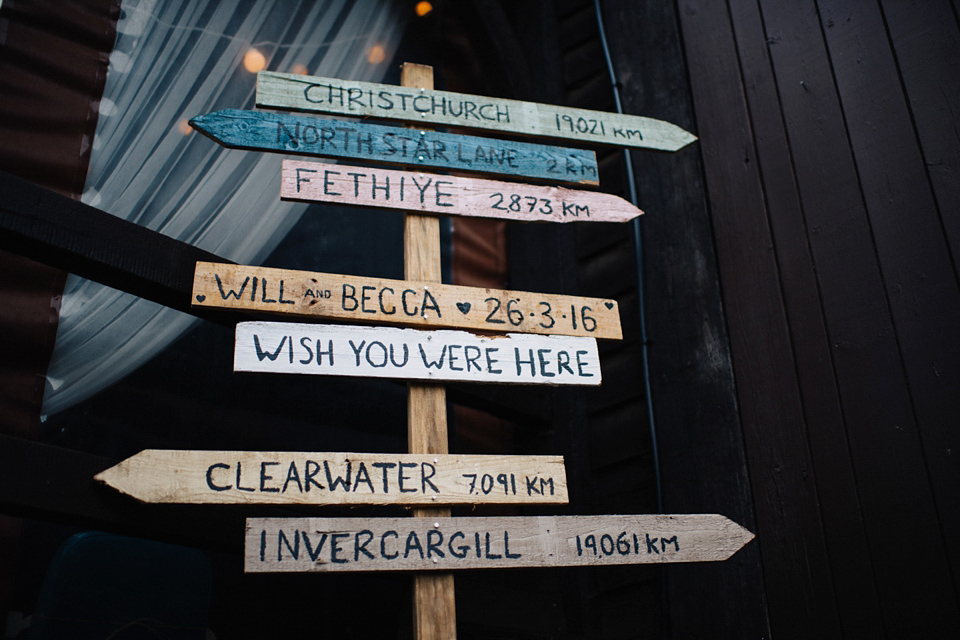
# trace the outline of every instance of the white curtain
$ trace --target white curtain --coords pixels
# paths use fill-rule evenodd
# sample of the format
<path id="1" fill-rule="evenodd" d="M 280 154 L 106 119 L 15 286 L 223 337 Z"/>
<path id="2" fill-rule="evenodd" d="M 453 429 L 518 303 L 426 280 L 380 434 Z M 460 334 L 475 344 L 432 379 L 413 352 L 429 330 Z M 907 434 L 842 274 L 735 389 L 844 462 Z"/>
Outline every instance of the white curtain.
<path id="1" fill-rule="evenodd" d="M 115 215 L 238 262 L 258 265 L 298 220 L 306 205 L 279 201 L 281 155 L 228 149 L 190 130 L 186 123 L 191 117 L 223 108 L 254 108 L 255 74 L 245 68 L 245 60 L 256 67 L 259 51 L 268 70 L 372 81 L 381 81 L 400 36 L 404 19 L 393 0 L 124 0 L 115 49 L 111 58 L 83 201 Z M 100 391 L 135 370 L 191 327 L 193 317 L 71 275 L 65 288 L 55 349 L 48 374 L 42 415 L 52 415 Z"/>

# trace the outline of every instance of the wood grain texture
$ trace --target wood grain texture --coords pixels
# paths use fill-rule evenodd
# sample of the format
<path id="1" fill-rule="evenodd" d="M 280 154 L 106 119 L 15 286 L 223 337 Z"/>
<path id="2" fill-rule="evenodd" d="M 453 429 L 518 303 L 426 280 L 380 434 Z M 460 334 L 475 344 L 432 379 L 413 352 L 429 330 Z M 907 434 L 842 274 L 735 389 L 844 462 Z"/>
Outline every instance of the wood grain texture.
<path id="1" fill-rule="evenodd" d="M 469 517 L 457 518 L 248 518 L 245 542 L 245 572 L 389 571 L 475 569 L 709 562 L 726 560 L 754 538 L 752 533 L 719 514 L 697 515 L 648 515 Z"/>
<path id="2" fill-rule="evenodd" d="M 640 116 L 625 115 L 426 89 L 404 90 L 395 86 L 263 71 L 258 73 L 256 106 L 303 111 L 312 111 L 360 117 L 373 117 L 450 126 L 477 128 L 524 135 L 575 140 L 582 143 L 602 144 L 667 151 L 676 151 L 696 140 L 695 136 L 670 123 Z"/>
<path id="3" fill-rule="evenodd" d="M 327 202 L 348 205 L 408 210 L 428 213 L 513 220 L 528 222 L 627 222 L 642 214 L 641 210 L 620 197 L 603 193 L 416 172 L 338 165 L 292 160 L 283 160 L 281 195 L 282 199 L 310 202 Z"/>
<path id="4" fill-rule="evenodd" d="M 361 159 L 373 162 L 506 175 L 521 178 L 598 185 L 596 156 L 593 151 L 438 132 L 425 129 L 408 129 L 361 122 L 324 120 L 301 115 L 227 109 L 197 116 L 190 120 L 191 126 L 226 147 L 337 158 Z"/>
<path id="5" fill-rule="evenodd" d="M 414 637 L 418 640 L 453 640 L 456 636 L 456 610 L 454 577 L 452 573 L 416 573 L 413 582 L 413 605 Z M 449 446 L 447 423 L 446 390 L 443 386 L 433 383 L 409 382 L 408 387 L 408 446 L 410 453 L 446 454 Z M 404 217 L 404 279 L 439 283 L 442 279 L 441 250 L 439 218 L 409 212 Z M 433 67 L 411 63 L 401 65 L 401 84 L 405 87 L 427 90 L 433 88 Z M 451 510 L 442 508 L 414 508 L 414 517 L 448 517 Z"/>
<path id="6" fill-rule="evenodd" d="M 525 456 L 298 452 L 145 450 L 96 475 L 94 479 L 142 502 L 206 504 L 400 505 L 501 504 L 563 504 L 567 502 L 567 490 L 562 456 Z"/>
<path id="7" fill-rule="evenodd" d="M 199 262 L 195 273 L 193 299 L 195 306 L 262 312 L 286 316 L 352 320 L 365 323 L 413 326 L 424 328 L 455 328 L 620 339 L 622 335 L 619 318 L 619 309 L 615 300 L 478 288 L 419 281 L 405 281 L 258 267 Z"/>

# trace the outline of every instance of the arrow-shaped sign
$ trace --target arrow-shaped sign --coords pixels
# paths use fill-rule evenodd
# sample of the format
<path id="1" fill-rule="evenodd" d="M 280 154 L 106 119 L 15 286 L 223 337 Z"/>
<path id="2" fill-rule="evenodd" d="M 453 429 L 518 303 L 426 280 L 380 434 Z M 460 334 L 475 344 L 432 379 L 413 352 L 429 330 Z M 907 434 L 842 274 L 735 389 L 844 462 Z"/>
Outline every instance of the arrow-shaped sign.
<path id="1" fill-rule="evenodd" d="M 598 185 L 597 161 L 593 151 L 460 135 L 432 131 L 400 128 L 361 122 L 324 120 L 306 116 L 227 109 L 198 116 L 190 120 L 190 125 L 226 147 L 353 159 L 498 174 L 560 182 Z"/>
<path id="2" fill-rule="evenodd" d="M 622 336 L 616 300 L 489 289 L 460 286 L 216 263 L 197 262 L 192 299 L 194 306 L 216 307 L 324 319 L 346 319 L 360 322 L 440 328 L 451 328 L 556 335 L 575 335 L 619 340 Z"/>
<path id="3" fill-rule="evenodd" d="M 642 211 L 625 200 L 611 194 L 434 174 L 288 160 L 283 160 L 281 198 L 292 200 L 385 208 L 449 215 L 506 219 L 530 222 L 627 222 L 640 215 Z"/>
<path id="4" fill-rule="evenodd" d="M 303 111 L 311 111 L 359 117 L 374 117 L 448 126 L 478 128 L 524 135 L 566 139 L 589 143 L 595 143 L 669 151 L 675 151 L 694 141 L 696 137 L 676 125 L 647 117 L 617 114 L 550 105 L 432 90 L 405 88 L 399 86 L 262 71 L 258 73 L 256 102 L 258 106 Z"/>
<path id="5" fill-rule="evenodd" d="M 350 376 L 442 381 L 465 381 L 508 384 L 582 385 L 596 386 L 602 382 L 596 339 L 592 338 L 519 334 L 483 337 L 462 331 L 425 331 L 387 327 L 287 323 L 243 322 L 236 325 L 234 371 Z"/>
<path id="6" fill-rule="evenodd" d="M 281 572 L 435 570 L 700 562 L 726 560 L 754 537 L 752 533 L 721 515 L 611 515 L 607 516 L 412 518 L 248 518 L 245 542 L 245 572 Z"/>
<path id="7" fill-rule="evenodd" d="M 98 474 L 96 480 L 143 502 L 210 504 L 404 505 L 499 504 L 562 504 L 568 501 L 563 457 L 557 456 L 529 456 L 263 452 L 229 451 L 145 450 Z"/>

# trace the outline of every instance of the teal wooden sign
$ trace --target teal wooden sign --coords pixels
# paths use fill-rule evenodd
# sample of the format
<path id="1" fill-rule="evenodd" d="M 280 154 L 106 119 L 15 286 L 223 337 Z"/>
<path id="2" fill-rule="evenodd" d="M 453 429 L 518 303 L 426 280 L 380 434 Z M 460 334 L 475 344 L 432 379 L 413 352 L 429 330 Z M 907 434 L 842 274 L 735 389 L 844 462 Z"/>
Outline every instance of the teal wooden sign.
<path id="1" fill-rule="evenodd" d="M 362 122 L 325 120 L 300 115 L 227 109 L 198 116 L 190 120 L 191 126 L 227 147 L 340 158 L 352 158 L 378 162 L 489 173 L 559 182 L 598 185 L 597 157 L 593 151 L 412 129 L 393 127 Z"/>

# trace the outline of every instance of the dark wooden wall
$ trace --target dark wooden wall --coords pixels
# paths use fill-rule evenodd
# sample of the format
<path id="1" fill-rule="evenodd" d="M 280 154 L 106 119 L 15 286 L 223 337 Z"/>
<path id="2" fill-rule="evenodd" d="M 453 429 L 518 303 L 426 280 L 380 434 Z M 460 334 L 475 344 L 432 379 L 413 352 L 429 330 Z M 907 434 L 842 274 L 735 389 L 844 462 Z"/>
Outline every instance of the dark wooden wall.
<path id="1" fill-rule="evenodd" d="M 948 1 L 679 0 L 676 7 L 688 73 L 722 293 L 772 637 L 946 637 L 960 627 L 957 584 L 960 555 L 960 339 L 960 306 L 956 262 L 960 241 L 960 146 L 956 127 L 960 104 L 960 36 L 956 6 Z"/>

